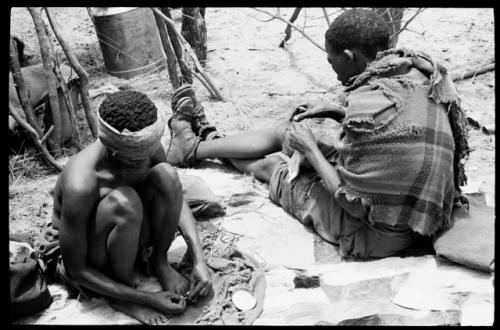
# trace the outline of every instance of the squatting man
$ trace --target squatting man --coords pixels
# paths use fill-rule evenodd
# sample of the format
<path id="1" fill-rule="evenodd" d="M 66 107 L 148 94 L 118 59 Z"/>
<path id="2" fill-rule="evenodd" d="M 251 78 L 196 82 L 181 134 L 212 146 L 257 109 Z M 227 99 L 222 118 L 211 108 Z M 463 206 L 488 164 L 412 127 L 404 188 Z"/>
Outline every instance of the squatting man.
<path id="1" fill-rule="evenodd" d="M 111 299 L 112 306 L 148 324 L 158 324 L 166 321 L 164 314 L 180 314 L 186 309 L 186 301 L 208 295 L 211 289 L 211 276 L 206 264 L 192 213 L 183 197 L 182 188 L 176 169 L 165 162 L 166 158 L 160 139 L 164 131 L 165 121 L 161 113 L 146 95 L 132 90 L 125 90 L 108 95 L 98 109 L 99 139 L 71 158 L 58 178 L 54 193 L 54 210 L 53 227 L 59 230 L 59 241 L 62 257 L 57 268 L 59 276 L 66 285 L 88 296 L 105 296 Z M 189 281 L 176 271 L 167 261 L 167 252 L 178 228 L 188 244 L 188 252 L 193 262 L 192 275 Z M 153 293 L 134 289 L 134 268 L 147 247 L 153 248 L 149 259 L 152 271 L 157 277 L 163 290 Z"/>

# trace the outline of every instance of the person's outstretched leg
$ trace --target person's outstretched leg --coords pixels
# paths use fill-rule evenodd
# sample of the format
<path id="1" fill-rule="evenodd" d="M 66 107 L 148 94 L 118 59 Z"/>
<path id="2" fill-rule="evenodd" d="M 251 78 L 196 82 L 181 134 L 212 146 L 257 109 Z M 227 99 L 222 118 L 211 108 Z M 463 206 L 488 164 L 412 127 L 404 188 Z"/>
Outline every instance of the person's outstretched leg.
<path id="1" fill-rule="evenodd" d="M 277 126 L 247 131 L 240 134 L 206 141 L 201 141 L 196 151 L 195 155 L 196 161 L 213 158 L 220 158 L 229 159 L 233 158 L 244 159 L 260 158 L 270 154 L 281 150 L 285 132 L 289 125 L 289 122 L 280 122 Z"/>
<path id="2" fill-rule="evenodd" d="M 273 155 L 264 158 L 248 159 L 229 159 L 230 163 L 239 171 L 243 173 L 252 175 L 258 180 L 265 183 L 269 183 L 271 177 L 277 165 L 284 161 L 280 156 Z"/>
<path id="3" fill-rule="evenodd" d="M 178 166 L 188 166 L 193 164 L 197 161 L 212 158 L 222 158 L 227 159 L 236 158 L 243 159 L 260 158 L 274 152 L 280 151 L 286 131 L 289 125 L 289 121 L 284 121 L 273 127 L 254 130 L 232 136 L 219 138 L 201 142 L 192 129 L 192 123 L 194 116 L 194 110 L 193 103 L 189 98 L 185 97 L 178 101 L 178 105 L 169 123 L 172 138 L 169 147 L 166 148 L 167 160 L 170 164 Z"/>
<path id="4" fill-rule="evenodd" d="M 188 281 L 173 268 L 168 261 L 167 256 L 167 252 L 174 238 L 179 223 L 183 200 L 182 187 L 175 169 L 166 163 L 162 163 L 155 166 L 148 172 L 143 180 L 139 189 L 143 201 L 145 213 L 145 219 L 143 227 L 143 237 L 146 242 L 150 242 L 153 247 L 153 252 L 151 257 L 152 269 L 155 274 L 158 278 L 163 289 L 169 291 L 176 293 L 183 294 L 188 290 Z"/>

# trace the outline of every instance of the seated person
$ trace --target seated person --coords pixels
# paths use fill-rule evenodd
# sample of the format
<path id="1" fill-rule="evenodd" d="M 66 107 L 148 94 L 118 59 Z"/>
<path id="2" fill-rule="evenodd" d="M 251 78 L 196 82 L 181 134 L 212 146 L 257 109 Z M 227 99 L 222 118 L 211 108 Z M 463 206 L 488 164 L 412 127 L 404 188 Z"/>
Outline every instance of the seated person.
<path id="1" fill-rule="evenodd" d="M 99 139 L 71 158 L 58 178 L 54 192 L 54 204 L 53 227 L 59 230 L 59 241 L 62 259 L 58 265 L 59 276 L 68 287 L 86 295 L 102 295 L 111 299 L 112 306 L 127 313 L 145 323 L 155 323 L 165 320 L 161 313 L 175 314 L 183 312 L 186 306 L 186 297 L 192 299 L 209 294 L 211 287 L 211 280 L 191 211 L 183 198 L 182 187 L 175 169 L 165 162 L 166 157 L 159 141 L 164 131 L 165 120 L 154 104 L 145 94 L 130 90 L 109 94 L 99 107 Z M 171 266 L 167 259 L 167 252 L 175 236 L 178 227 L 186 241 L 193 264 L 192 277 L 190 283 Z M 157 276 L 163 290 L 155 293 L 140 291 L 134 288 L 134 272 L 137 256 L 145 255 L 147 247 L 152 247 L 152 253 L 149 259 L 153 273 Z"/>
<path id="2" fill-rule="evenodd" d="M 214 129 L 198 129 L 208 126 L 192 89 L 184 87 L 175 92 L 172 100 L 175 113 L 169 124 L 172 130 L 172 139 L 167 155 L 167 162 L 179 166 L 189 166 L 203 159 L 220 158 L 228 161 L 243 173 L 251 173 L 259 180 L 269 184 L 270 199 L 306 225 L 311 225 L 322 238 L 339 246 L 341 255 L 360 258 L 392 256 L 410 246 L 416 237 L 433 235 L 449 226 L 450 216 L 455 197 L 460 197 L 460 187 L 465 181 L 462 160 L 468 153 L 465 116 L 459 106 L 456 89 L 442 66 L 423 53 L 406 50 L 388 49 L 390 33 L 387 24 L 372 10 L 352 9 L 341 14 L 334 20 L 325 35 L 327 59 L 346 91 L 343 103 L 300 107 L 291 120 L 272 127 L 246 132 L 236 136 L 221 137 Z M 298 151 L 305 160 L 297 177 L 291 181 L 287 160 L 272 154 L 281 151 L 289 156 Z M 329 117 L 343 123 L 332 122 L 331 129 L 326 132 L 316 130 L 312 117 Z"/>

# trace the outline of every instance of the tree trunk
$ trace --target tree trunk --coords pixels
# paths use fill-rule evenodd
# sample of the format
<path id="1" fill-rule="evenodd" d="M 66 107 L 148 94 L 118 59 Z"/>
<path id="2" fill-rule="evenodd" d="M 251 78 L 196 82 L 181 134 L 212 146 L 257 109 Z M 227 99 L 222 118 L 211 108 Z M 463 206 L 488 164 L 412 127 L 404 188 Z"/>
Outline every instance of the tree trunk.
<path id="1" fill-rule="evenodd" d="M 374 8 L 375 12 L 377 12 L 386 22 L 389 26 L 391 38 L 390 37 L 389 48 L 393 48 L 397 45 L 399 34 L 401 28 L 404 11 L 405 8 Z"/>
<path id="2" fill-rule="evenodd" d="M 163 47 L 165 53 L 167 58 L 167 63 L 169 75 L 170 80 L 174 89 L 174 90 L 181 86 L 182 81 L 182 77 L 179 76 L 178 65 L 177 57 L 175 53 L 171 42 L 168 34 L 166 24 L 162 18 L 158 17 L 158 13 L 154 13 L 157 26 L 158 26 L 159 32 Z"/>
<path id="3" fill-rule="evenodd" d="M 191 70 L 185 61 L 183 56 L 183 52 L 181 43 L 175 32 L 167 24 L 166 27 L 170 40 L 178 61 L 182 75 L 183 81 L 191 84 L 193 83 L 193 79 Z M 162 7 L 161 10 L 162 13 L 169 18 L 171 18 L 170 12 L 167 7 Z"/>
<path id="4" fill-rule="evenodd" d="M 186 40 L 190 44 L 201 63 L 203 66 L 207 58 L 206 33 L 207 33 L 204 19 L 200 12 L 200 7 L 183 7 L 182 10 L 183 15 L 182 18 L 182 27 L 181 31 L 182 35 Z"/>

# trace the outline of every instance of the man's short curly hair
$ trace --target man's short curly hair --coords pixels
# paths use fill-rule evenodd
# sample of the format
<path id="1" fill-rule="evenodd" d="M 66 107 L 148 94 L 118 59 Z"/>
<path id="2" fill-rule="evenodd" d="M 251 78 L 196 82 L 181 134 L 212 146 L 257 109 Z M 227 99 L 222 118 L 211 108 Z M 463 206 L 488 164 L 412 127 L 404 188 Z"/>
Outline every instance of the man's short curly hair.
<path id="1" fill-rule="evenodd" d="M 137 91 L 129 90 L 123 90 L 108 95 L 106 99 L 101 104 L 99 108 L 99 113 L 102 119 L 119 131 L 122 132 L 125 128 L 132 132 L 138 131 L 156 122 L 157 118 L 157 109 L 155 105 L 146 94 Z"/>
<path id="2" fill-rule="evenodd" d="M 390 34 L 389 27 L 382 17 L 372 10 L 366 9 L 351 9 L 341 14 L 333 21 L 325 34 L 325 38 L 332 48 L 339 51 L 346 49 L 358 49 L 366 56 L 370 58 L 375 58 L 378 51 L 388 49 Z"/>

